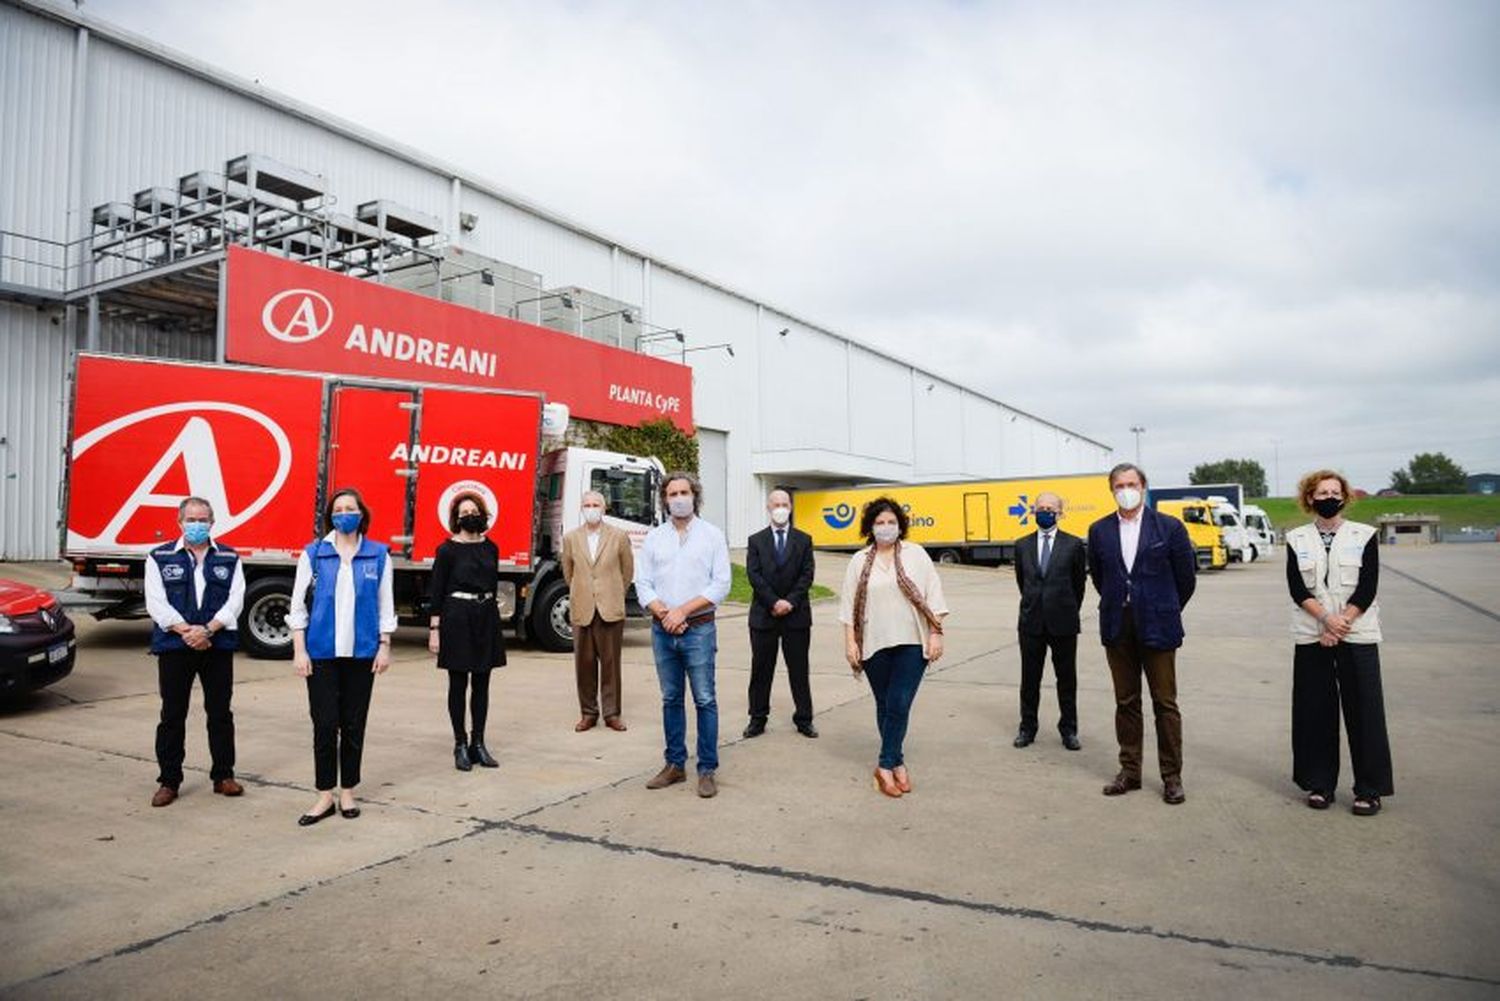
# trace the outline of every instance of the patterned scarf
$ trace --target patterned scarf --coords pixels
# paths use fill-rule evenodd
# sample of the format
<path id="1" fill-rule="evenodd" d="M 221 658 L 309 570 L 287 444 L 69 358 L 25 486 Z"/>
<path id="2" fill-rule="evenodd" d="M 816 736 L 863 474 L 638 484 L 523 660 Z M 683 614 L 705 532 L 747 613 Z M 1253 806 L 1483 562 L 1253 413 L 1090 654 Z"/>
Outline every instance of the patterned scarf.
<path id="1" fill-rule="evenodd" d="M 907 600 L 923 617 L 933 631 L 942 632 L 940 621 L 927 604 L 922 594 L 903 569 L 900 554 L 901 544 L 899 540 L 893 547 L 894 570 L 899 589 Z M 853 626 L 856 645 L 863 651 L 863 638 L 869 577 L 875 564 L 876 547 L 872 546 L 867 552 L 867 557 L 858 581 L 854 598 L 853 613 Z"/>

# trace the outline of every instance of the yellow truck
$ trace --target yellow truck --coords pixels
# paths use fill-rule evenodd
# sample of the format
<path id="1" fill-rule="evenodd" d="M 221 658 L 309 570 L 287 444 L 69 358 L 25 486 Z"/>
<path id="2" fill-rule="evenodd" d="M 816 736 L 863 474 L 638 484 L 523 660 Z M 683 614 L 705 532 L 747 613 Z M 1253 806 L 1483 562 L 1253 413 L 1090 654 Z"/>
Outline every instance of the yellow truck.
<path id="1" fill-rule="evenodd" d="M 1059 527 L 1083 538 L 1092 522 L 1115 509 L 1105 472 L 1068 476 L 922 484 L 891 484 L 832 489 L 796 490 L 793 497 L 794 523 L 811 534 L 816 548 L 855 551 L 865 544 L 858 534 L 860 513 L 865 503 L 886 494 L 902 505 L 910 520 L 909 539 L 924 546 L 935 560 L 946 563 L 1011 561 L 1016 540 L 1035 529 L 1032 508 L 1041 492 L 1056 492 L 1064 501 L 1064 515 Z"/>
<path id="2" fill-rule="evenodd" d="M 1228 565 L 1227 549 L 1223 542 L 1222 533 L 1214 517 L 1214 502 L 1201 499 L 1163 499 L 1153 501 L 1154 508 L 1160 513 L 1169 515 L 1183 522 L 1194 549 L 1199 569 L 1220 569 Z"/>

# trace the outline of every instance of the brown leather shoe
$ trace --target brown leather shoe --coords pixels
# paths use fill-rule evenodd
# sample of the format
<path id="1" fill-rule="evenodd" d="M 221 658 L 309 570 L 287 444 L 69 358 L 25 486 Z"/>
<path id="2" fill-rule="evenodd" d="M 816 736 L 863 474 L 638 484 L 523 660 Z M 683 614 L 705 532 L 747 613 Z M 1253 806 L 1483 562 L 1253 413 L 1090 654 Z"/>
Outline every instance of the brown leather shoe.
<path id="1" fill-rule="evenodd" d="M 607 717 L 604 724 L 611 730 L 619 732 L 625 732 L 627 728 L 626 724 L 618 717 Z"/>
<path id="2" fill-rule="evenodd" d="M 584 732 L 591 729 L 597 725 L 597 718 L 584 716 L 575 725 L 575 732 Z"/>
<path id="3" fill-rule="evenodd" d="M 891 773 L 877 767 L 874 772 L 874 783 L 876 788 L 885 795 L 892 798 L 900 798 L 903 794 L 893 777 L 887 778 Z"/>
<path id="4" fill-rule="evenodd" d="M 174 788 L 162 784 L 154 794 L 151 801 L 151 807 L 164 807 L 169 805 L 175 801 L 178 797 L 178 791 Z"/>
<path id="5" fill-rule="evenodd" d="M 1122 771 L 1108 784 L 1101 789 L 1105 796 L 1117 796 L 1125 794 L 1129 791 L 1142 789 L 1140 778 L 1132 778 Z"/>
<path id="6" fill-rule="evenodd" d="M 213 789 L 214 793 L 230 797 L 237 797 L 243 795 L 244 789 L 242 785 L 232 778 L 217 780 L 213 783 Z"/>
<path id="7" fill-rule="evenodd" d="M 1170 779 L 1164 781 L 1163 801 L 1172 805 L 1182 804 L 1185 800 L 1185 792 L 1180 779 Z"/>
<path id="8" fill-rule="evenodd" d="M 659 789 L 685 781 L 685 770 L 679 766 L 668 764 L 662 768 L 660 772 L 645 784 L 648 789 Z"/>
<path id="9" fill-rule="evenodd" d="M 903 764 L 893 769 L 892 772 L 894 783 L 903 795 L 912 792 L 912 785 L 910 779 L 909 772 Z"/>
<path id="10" fill-rule="evenodd" d="M 700 798 L 711 798 L 717 795 L 717 786 L 714 772 L 704 772 L 699 775 L 697 791 Z"/>

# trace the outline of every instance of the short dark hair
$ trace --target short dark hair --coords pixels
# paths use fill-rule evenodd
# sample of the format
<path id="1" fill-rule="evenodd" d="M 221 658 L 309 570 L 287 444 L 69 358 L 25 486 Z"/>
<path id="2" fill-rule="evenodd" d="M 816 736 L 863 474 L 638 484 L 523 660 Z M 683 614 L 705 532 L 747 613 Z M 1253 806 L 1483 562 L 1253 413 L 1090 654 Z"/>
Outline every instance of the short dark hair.
<path id="1" fill-rule="evenodd" d="M 888 496 L 880 496 L 866 503 L 862 510 L 859 532 L 862 537 L 873 541 L 873 529 L 876 518 L 888 510 L 895 515 L 899 530 L 899 539 L 906 538 L 909 526 L 909 519 L 901 504 Z"/>
<path id="2" fill-rule="evenodd" d="M 330 495 L 326 504 L 324 512 L 324 531 L 334 531 L 332 519 L 334 503 L 340 498 L 347 496 L 353 498 L 361 514 L 361 519 L 357 530 L 360 535 L 367 535 L 371 517 L 370 511 L 357 489 L 350 487 L 345 487 L 337 490 Z"/>
<path id="3" fill-rule="evenodd" d="M 660 495 L 662 505 L 666 507 L 668 487 L 674 482 L 680 480 L 687 482 L 693 494 L 694 508 L 694 513 L 698 514 L 701 510 L 702 496 L 702 484 L 696 475 L 690 472 L 682 470 L 675 470 L 665 474 L 661 482 Z"/>
<path id="4" fill-rule="evenodd" d="M 458 523 L 459 519 L 459 509 L 465 501 L 471 501 L 477 506 L 481 514 L 488 520 L 490 515 L 486 502 L 480 494 L 474 491 L 463 491 L 453 498 L 449 508 L 448 526 L 451 532 L 456 533 L 460 531 Z"/>
<path id="5" fill-rule="evenodd" d="M 1129 462 L 1121 462 L 1113 467 L 1108 473 L 1108 482 L 1111 489 L 1117 476 L 1127 472 L 1134 471 L 1139 477 L 1143 488 L 1149 485 L 1145 472 L 1136 465 Z"/>

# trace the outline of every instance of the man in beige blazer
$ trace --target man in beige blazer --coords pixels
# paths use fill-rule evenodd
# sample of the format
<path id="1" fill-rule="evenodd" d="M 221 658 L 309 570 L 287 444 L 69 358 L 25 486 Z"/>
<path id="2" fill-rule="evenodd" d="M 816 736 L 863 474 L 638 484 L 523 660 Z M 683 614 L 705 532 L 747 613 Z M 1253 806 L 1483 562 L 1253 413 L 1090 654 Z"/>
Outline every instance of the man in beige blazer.
<path id="1" fill-rule="evenodd" d="M 600 715 L 601 689 L 605 725 L 615 731 L 627 730 L 621 716 L 620 658 L 625 621 L 627 588 L 634 576 L 634 560 L 630 538 L 623 530 L 603 522 L 605 500 L 601 493 L 589 491 L 582 496 L 582 524 L 564 535 L 561 548 L 562 571 L 570 589 L 570 614 L 574 632 L 575 667 L 581 717 L 574 729 L 580 733 L 596 726 Z"/>

